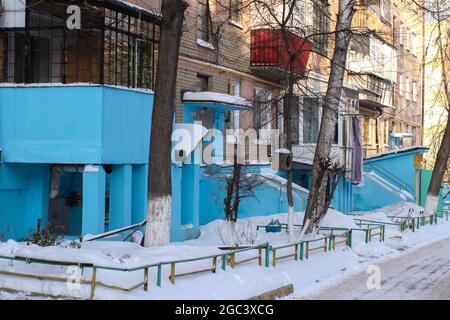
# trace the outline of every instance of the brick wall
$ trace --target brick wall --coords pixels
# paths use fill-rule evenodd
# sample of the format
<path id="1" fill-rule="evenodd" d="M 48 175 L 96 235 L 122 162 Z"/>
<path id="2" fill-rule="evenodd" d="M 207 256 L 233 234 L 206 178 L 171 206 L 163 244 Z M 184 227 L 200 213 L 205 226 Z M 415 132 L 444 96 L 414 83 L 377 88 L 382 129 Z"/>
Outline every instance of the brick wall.
<path id="1" fill-rule="evenodd" d="M 212 37 L 210 43 L 215 49 L 205 47 L 197 43 L 197 23 L 198 1 L 191 1 L 191 5 L 186 12 L 186 21 L 180 47 L 180 57 L 177 86 L 177 111 L 176 118 L 178 122 L 182 121 L 181 90 L 197 90 L 197 75 L 209 76 L 208 91 L 224 93 L 229 93 L 231 81 L 241 82 L 241 96 L 251 100 L 254 95 L 254 89 L 257 87 L 271 90 L 274 97 L 279 91 L 275 83 L 268 79 L 260 79 L 251 73 L 250 66 L 250 13 L 244 10 L 240 24 L 227 22 L 228 16 L 224 15 L 223 9 L 214 6 L 215 1 L 211 1 L 212 18 L 214 17 Z M 241 112 L 241 127 L 251 127 L 253 120 L 251 112 Z"/>

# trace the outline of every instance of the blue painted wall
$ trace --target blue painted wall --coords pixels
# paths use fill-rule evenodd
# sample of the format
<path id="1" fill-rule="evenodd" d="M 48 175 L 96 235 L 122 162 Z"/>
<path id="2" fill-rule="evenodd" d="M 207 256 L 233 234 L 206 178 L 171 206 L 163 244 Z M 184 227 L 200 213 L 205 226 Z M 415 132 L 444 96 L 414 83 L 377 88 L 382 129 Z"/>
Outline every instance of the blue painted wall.
<path id="1" fill-rule="evenodd" d="M 25 237 L 28 232 L 35 228 L 39 218 L 44 223 L 46 222 L 48 207 L 48 201 L 49 179 L 49 167 L 46 165 L 0 165 L 0 238 L 7 239 L 9 238 L 18 239 Z"/>
<path id="2" fill-rule="evenodd" d="M 255 190 L 256 197 L 243 199 L 239 208 L 239 218 L 270 215 L 289 211 L 288 210 L 287 196 L 285 190 L 280 190 L 279 186 L 268 183 L 258 186 Z M 203 173 L 200 183 L 200 201 L 201 205 L 200 212 L 200 224 L 203 225 L 217 219 L 224 219 L 225 215 L 223 202 L 226 194 L 225 185 L 225 181 L 216 177 L 206 175 Z M 307 194 L 299 191 L 294 191 L 294 203 L 296 211 L 304 210 L 306 206 Z M 256 172 L 262 173 L 268 168 L 256 166 L 252 169 Z M 229 172 L 232 168 L 224 168 L 223 172 Z"/>
<path id="3" fill-rule="evenodd" d="M 153 94 L 112 87 L 91 85 L 93 86 L 13 87 L 0 87 L 0 145 L 3 150 L 2 161 L 9 163 L 46 163 L 99 164 L 103 163 L 124 164 L 145 164 L 148 160 L 150 125 L 153 102 Z"/>
<path id="4" fill-rule="evenodd" d="M 353 209 L 353 184 L 343 177 L 339 181 L 334 194 L 334 198 L 332 199 L 331 206 L 335 209 L 340 211 L 344 213 L 350 213 Z M 299 169 L 294 171 L 294 182 L 300 186 L 309 190 L 311 186 L 312 178 L 312 174 L 311 169 Z"/>
<path id="5" fill-rule="evenodd" d="M 76 235 L 91 233 L 99 233 L 110 228 L 118 228 L 141 221 L 146 217 L 147 177 L 151 117 L 153 104 L 153 93 L 115 87 L 95 85 L 41 86 L 26 85 L 28 86 L 0 86 L 0 147 L 2 151 L 0 162 L 0 238 L 22 239 L 31 230 L 36 228 L 39 218 L 45 226 L 48 216 L 50 173 L 52 164 L 66 164 L 91 165 L 89 170 L 79 173 L 75 180 L 73 174 L 65 173 L 61 176 L 59 198 L 63 199 L 72 191 L 83 192 L 82 206 L 70 207 L 69 229 L 67 234 Z M 105 225 L 105 192 L 110 190 L 110 225 Z M 112 175 L 106 174 L 101 164 L 114 164 Z"/>
<path id="6" fill-rule="evenodd" d="M 189 165 L 177 166 L 173 165 L 172 168 L 173 205 L 172 210 L 172 232 L 171 241 L 181 241 L 198 237 L 200 232 L 200 226 L 204 225 L 217 219 L 224 219 L 225 215 L 223 205 L 223 201 L 225 197 L 225 181 L 220 176 L 221 173 L 229 173 L 233 169 L 230 167 L 215 167 L 213 176 L 205 167 L 194 165 Z M 264 184 L 255 189 L 256 197 L 243 199 L 240 205 L 239 212 L 239 218 L 270 215 L 288 211 L 286 191 L 280 191 L 279 186 L 272 184 Z M 300 211 L 305 209 L 307 197 L 306 193 L 296 190 L 294 193 L 295 210 Z M 249 171 L 256 173 L 272 172 L 268 166 L 252 166 Z"/>
<path id="7" fill-rule="evenodd" d="M 414 155 L 426 152 L 425 148 L 414 148 L 416 149 L 405 150 L 395 153 L 390 153 L 364 160 L 364 180 L 362 186 L 355 186 L 354 191 L 354 204 L 353 209 L 356 211 L 365 211 L 377 209 L 400 201 L 416 202 L 416 169 L 414 166 Z M 376 179 L 370 178 L 371 171 L 383 179 L 388 183 L 380 182 Z"/>

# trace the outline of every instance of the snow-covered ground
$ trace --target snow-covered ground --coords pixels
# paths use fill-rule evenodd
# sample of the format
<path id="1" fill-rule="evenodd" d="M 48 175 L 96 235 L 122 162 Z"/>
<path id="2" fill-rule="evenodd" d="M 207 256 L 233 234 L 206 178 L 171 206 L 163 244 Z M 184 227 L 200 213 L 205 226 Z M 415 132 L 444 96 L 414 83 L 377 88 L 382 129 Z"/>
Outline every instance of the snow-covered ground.
<path id="1" fill-rule="evenodd" d="M 169 282 L 170 265 L 163 265 L 162 287 L 156 287 L 156 268 L 150 269 L 149 282 L 149 292 L 144 292 L 142 284 L 144 271 L 124 272 L 108 270 L 97 270 L 97 280 L 105 284 L 128 288 L 139 287 L 129 292 L 118 291 L 98 285 L 95 292 L 95 299 L 247 299 L 288 284 L 294 284 L 294 297 L 313 294 L 326 287 L 338 283 L 350 275 L 365 271 L 367 267 L 379 260 L 398 256 L 412 248 L 431 243 L 450 236 L 450 223 L 439 219 L 438 225 L 426 225 L 414 233 L 410 230 L 401 233 L 395 225 L 386 228 L 386 242 L 379 242 L 376 236 L 369 245 L 364 242 L 364 232 L 355 232 L 353 238 L 353 248 L 338 246 L 334 252 L 313 252 L 308 261 L 294 261 L 293 258 L 279 261 L 276 268 L 259 267 L 256 260 L 237 265 L 233 271 L 229 266 L 225 272 L 220 269 L 220 260 L 216 273 L 207 272 L 183 277 L 177 277 L 174 286 Z M 239 220 L 233 231 L 224 221 L 215 221 L 202 227 L 201 236 L 197 239 L 155 248 L 143 248 L 133 243 L 103 241 L 85 242 L 80 249 L 72 248 L 66 242 L 59 247 L 42 248 L 12 241 L 0 244 L 0 256 L 18 256 L 51 260 L 90 263 L 100 266 L 131 268 L 141 265 L 224 253 L 217 247 L 239 241 L 243 244 L 258 244 L 268 242 L 272 245 L 287 244 L 288 236 L 284 231 L 280 233 L 265 233 L 264 228 L 257 232 L 256 225 L 265 225 L 275 219 L 286 223 L 287 214 L 279 214 L 273 216 L 248 218 Z M 57 296 L 80 298 L 89 298 L 91 288 L 90 284 L 73 285 L 63 282 L 0 275 L 0 287 L 18 290 L 26 293 L 39 292 Z M 0 270 L 32 273 L 38 275 L 61 277 L 72 277 L 76 270 L 72 268 L 34 264 L 5 260 L 0 260 Z M 385 215 L 406 215 L 411 212 L 409 204 L 402 203 L 374 212 L 360 213 L 362 217 L 373 220 L 390 221 Z M 331 209 L 323 221 L 322 226 L 357 228 L 352 216 L 344 215 Z M 176 274 L 211 268 L 212 259 L 176 265 Z M 256 256 L 256 251 L 240 253 L 236 257 L 237 261 Z M 83 279 L 89 281 L 92 275 L 92 269 L 86 268 L 83 273 Z M 296 223 L 301 224 L 303 217 L 303 213 L 295 213 Z M 0 299 L 14 298 L 14 294 L 0 293 Z M 279 256 L 293 252 L 292 248 L 280 250 Z M 22 294 L 17 298 L 28 298 Z M 300 230 L 295 230 L 299 237 Z"/>
<path id="2" fill-rule="evenodd" d="M 326 287 L 322 290 L 317 291 L 313 294 L 296 296 L 297 299 L 380 299 L 386 300 L 397 299 L 433 299 L 450 300 L 450 257 L 448 253 L 450 249 L 450 242 L 448 238 L 425 245 L 418 246 L 404 252 L 404 254 L 377 260 L 368 269 L 353 275 L 334 285 Z M 375 283 L 375 270 L 377 279 Z"/>

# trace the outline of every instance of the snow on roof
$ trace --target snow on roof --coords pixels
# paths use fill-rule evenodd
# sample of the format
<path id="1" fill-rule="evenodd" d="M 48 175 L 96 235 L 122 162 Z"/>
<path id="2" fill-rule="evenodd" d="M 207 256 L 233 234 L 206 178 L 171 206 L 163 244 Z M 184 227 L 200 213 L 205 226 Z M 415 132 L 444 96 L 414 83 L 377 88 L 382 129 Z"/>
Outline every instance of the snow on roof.
<path id="1" fill-rule="evenodd" d="M 391 133 L 391 136 L 394 137 L 401 137 L 399 138 L 406 137 L 413 137 L 413 134 L 411 133 Z"/>
<path id="2" fill-rule="evenodd" d="M 286 154 L 291 154 L 291 151 L 288 149 L 284 148 L 280 148 L 274 151 L 275 153 Z"/>
<path id="3" fill-rule="evenodd" d="M 150 89 L 138 88 L 132 88 L 123 86 L 113 85 L 88 83 L 84 83 L 80 82 L 81 83 L 71 83 L 67 84 L 61 83 L 32 83 L 28 84 L 20 83 L 21 84 L 13 83 L 0 83 L 0 88 L 37 88 L 58 87 L 107 87 L 121 90 L 130 91 L 149 94 L 154 94 L 154 91 Z"/>
<path id="4" fill-rule="evenodd" d="M 251 103 L 247 100 L 243 98 L 226 94 L 219 93 L 213 92 L 208 92 L 188 92 L 184 93 L 183 97 L 183 101 L 207 102 L 213 102 L 226 104 L 231 105 L 247 107 L 251 107 Z"/>
<path id="5" fill-rule="evenodd" d="M 142 7 L 137 5 L 133 3 L 131 3 L 125 0 L 107 0 L 112 3 L 116 3 L 121 4 L 128 7 L 133 10 L 145 12 L 156 17 L 162 17 L 162 15 L 155 10 L 150 10 L 152 9 Z"/>
<path id="6" fill-rule="evenodd" d="M 172 135 L 172 140 L 177 142 L 175 148 L 176 152 L 183 151 L 183 159 L 186 159 L 197 147 L 201 143 L 203 138 L 207 135 L 208 129 L 199 124 L 181 123 L 177 123 L 174 131 Z"/>
<path id="7" fill-rule="evenodd" d="M 394 150 L 387 151 L 382 153 L 379 153 L 367 156 L 366 159 L 367 160 L 379 157 L 387 156 L 388 155 L 400 153 L 409 152 L 417 150 L 429 150 L 429 147 L 423 146 L 413 146 L 415 147 L 410 147 Z"/>

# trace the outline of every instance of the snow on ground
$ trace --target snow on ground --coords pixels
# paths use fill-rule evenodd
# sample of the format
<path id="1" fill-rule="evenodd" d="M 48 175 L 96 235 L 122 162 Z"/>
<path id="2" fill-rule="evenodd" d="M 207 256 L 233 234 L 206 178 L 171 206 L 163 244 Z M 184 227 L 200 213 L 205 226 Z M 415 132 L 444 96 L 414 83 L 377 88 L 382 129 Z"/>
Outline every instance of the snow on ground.
<path id="1" fill-rule="evenodd" d="M 370 211 L 362 211 L 354 212 L 354 214 L 364 215 L 364 219 L 369 219 L 369 217 L 376 217 L 380 218 L 384 220 L 376 220 L 379 221 L 385 221 L 386 218 L 389 220 L 388 216 L 391 217 L 419 217 L 423 216 L 424 208 L 421 206 L 411 202 L 399 202 L 392 204 L 376 210 Z"/>
<path id="2" fill-rule="evenodd" d="M 278 245 L 285 244 L 287 240 L 287 236 L 285 232 L 279 233 L 266 233 L 262 227 L 259 232 L 256 232 L 257 226 L 265 226 L 273 220 L 277 220 L 281 223 L 287 223 L 287 214 L 274 214 L 276 215 L 263 216 L 240 219 L 236 222 L 236 231 L 242 240 L 250 239 L 253 240 L 246 243 L 241 243 L 242 245 L 261 244 L 268 242 L 272 245 Z M 206 225 L 201 227 L 201 234 L 198 239 L 186 241 L 185 244 L 196 245 L 218 245 L 233 244 L 232 234 L 229 230 L 229 225 L 223 220 L 216 220 Z M 322 226 L 328 226 L 348 228 L 358 228 L 351 216 L 345 215 L 333 209 L 330 208 L 322 223 Z M 294 218 L 294 224 L 299 225 L 303 224 L 304 212 L 296 212 Z M 299 237 L 299 228 L 298 235 Z"/>
<path id="3" fill-rule="evenodd" d="M 414 233 L 410 230 L 401 233 L 397 226 L 386 227 L 386 242 L 379 242 L 377 235 L 368 245 L 364 241 L 364 232 L 353 231 L 353 248 L 336 247 L 336 252 L 313 252 L 308 261 L 295 261 L 291 258 L 277 262 L 277 267 L 259 267 L 256 260 L 237 265 L 233 271 L 229 266 L 225 272 L 220 269 L 220 258 L 216 273 L 207 272 L 183 277 L 177 277 L 175 285 L 169 283 L 170 265 L 163 265 L 162 288 L 156 287 L 156 268 L 150 268 L 149 292 L 144 292 L 142 285 L 144 271 L 124 272 L 105 270 L 97 270 L 97 280 L 105 284 L 119 286 L 125 288 L 140 287 L 130 292 L 123 292 L 98 285 L 95 292 L 95 299 L 246 299 L 288 284 L 294 284 L 294 296 L 309 294 L 327 286 L 338 282 L 353 274 L 360 272 L 379 259 L 384 259 L 400 255 L 409 248 L 416 247 L 450 236 L 450 223 L 439 219 L 439 225 L 425 225 Z M 41 248 L 11 241 L 0 244 L 0 256 L 20 256 L 62 261 L 93 263 L 97 265 L 130 268 L 141 265 L 223 253 L 217 246 L 233 243 L 238 238 L 242 244 L 259 244 L 268 242 L 272 245 L 287 244 L 288 236 L 285 231 L 278 233 L 265 233 L 263 227 L 256 233 L 256 225 L 265 225 L 277 219 L 282 223 L 287 222 L 287 214 L 239 219 L 234 232 L 224 221 L 215 221 L 201 228 L 201 236 L 197 239 L 155 248 L 144 248 L 132 243 L 105 241 L 84 242 L 80 249 L 72 248 L 66 243 L 59 247 Z M 90 284 L 83 284 L 78 288 L 64 282 L 47 281 L 2 275 L 0 279 L 0 288 L 7 288 L 30 292 L 42 292 L 56 296 L 66 296 L 78 298 L 89 298 Z M 0 270 L 4 270 L 62 277 L 72 277 L 74 270 L 69 268 L 35 264 L 28 265 L 23 262 L 0 260 Z M 326 226 L 357 228 L 352 217 L 331 209 L 321 225 Z M 398 204 L 372 212 L 361 213 L 364 217 L 375 216 L 383 220 L 387 219 L 386 214 L 406 215 L 411 206 L 407 204 Z M 208 260 L 176 264 L 176 274 L 211 268 L 212 260 Z M 237 262 L 256 256 L 256 250 L 237 254 L 236 258 Z M 90 281 L 93 270 L 86 268 L 83 273 L 83 280 Z M 302 224 L 303 212 L 295 213 L 295 224 Z M 293 253 L 293 248 L 279 250 L 278 256 Z M 15 294 L 0 293 L 0 299 L 7 299 Z M 296 237 L 300 232 L 300 228 L 296 228 Z"/>

